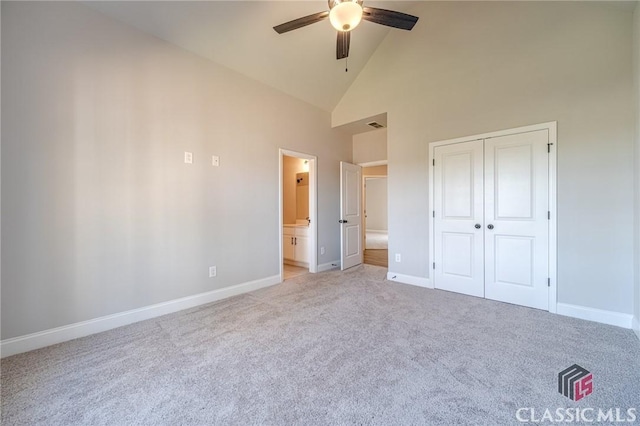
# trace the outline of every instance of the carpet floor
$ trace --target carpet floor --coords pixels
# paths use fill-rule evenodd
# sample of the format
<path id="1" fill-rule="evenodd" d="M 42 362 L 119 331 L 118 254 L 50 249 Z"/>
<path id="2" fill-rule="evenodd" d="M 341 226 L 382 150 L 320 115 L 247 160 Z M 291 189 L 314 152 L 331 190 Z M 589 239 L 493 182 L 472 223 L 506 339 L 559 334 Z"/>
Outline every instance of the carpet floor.
<path id="1" fill-rule="evenodd" d="M 632 331 L 482 299 L 385 281 L 385 268 L 365 265 L 348 270 L 303 275 L 276 286 L 1 360 L 1 421 L 3 425 L 145 425 L 274 424 L 486 425 L 519 424 L 515 412 L 520 408 L 534 408 L 534 418 L 540 418 L 546 408 L 640 408 L 640 342 Z M 593 373 L 594 392 L 576 403 L 557 392 L 557 373 L 575 363 Z M 520 413 L 528 419 L 531 410 Z"/>

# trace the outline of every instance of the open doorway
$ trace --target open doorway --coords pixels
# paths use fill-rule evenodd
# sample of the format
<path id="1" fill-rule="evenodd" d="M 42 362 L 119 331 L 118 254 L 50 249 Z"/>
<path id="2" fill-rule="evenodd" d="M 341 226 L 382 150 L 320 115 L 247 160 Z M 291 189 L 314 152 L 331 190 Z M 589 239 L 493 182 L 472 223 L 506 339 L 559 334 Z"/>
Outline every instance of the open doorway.
<path id="1" fill-rule="evenodd" d="M 387 142 L 386 113 L 371 117 L 352 123 L 358 130 L 353 132 L 352 147 L 352 162 L 362 167 L 361 172 L 362 176 L 361 181 L 361 226 L 363 230 L 361 245 L 363 249 L 363 263 L 371 264 L 388 268 L 389 261 L 388 254 L 388 230 L 386 216 L 388 209 L 386 198 L 387 166 Z M 373 184 L 377 189 L 384 188 L 385 192 L 384 197 L 385 201 L 372 206 L 366 212 L 367 196 L 367 185 L 369 178 L 383 179 Z M 384 225 L 376 222 L 376 216 L 384 216 Z M 369 213 L 374 215 L 374 218 L 366 217 Z M 367 224 L 367 219 L 374 219 L 373 225 L 370 220 Z M 367 198 L 380 198 L 374 195 Z M 371 243 L 378 243 L 372 247 Z M 371 231 L 383 231 L 381 232 L 369 232 Z M 367 247 L 367 239 L 370 243 Z"/>
<path id="2" fill-rule="evenodd" d="M 388 210 L 387 203 L 387 165 L 380 165 L 372 167 L 363 167 L 363 197 L 364 217 L 363 221 L 364 237 L 363 247 L 365 248 L 364 253 L 364 263 L 371 264 L 379 266 L 388 267 L 388 223 L 387 214 Z"/>
<path id="3" fill-rule="evenodd" d="M 280 248 L 280 276 L 282 281 L 311 272 L 317 272 L 317 255 L 316 251 L 317 225 L 317 195 L 316 184 L 317 180 L 316 157 L 312 155 L 280 149 L 280 156 Z"/>

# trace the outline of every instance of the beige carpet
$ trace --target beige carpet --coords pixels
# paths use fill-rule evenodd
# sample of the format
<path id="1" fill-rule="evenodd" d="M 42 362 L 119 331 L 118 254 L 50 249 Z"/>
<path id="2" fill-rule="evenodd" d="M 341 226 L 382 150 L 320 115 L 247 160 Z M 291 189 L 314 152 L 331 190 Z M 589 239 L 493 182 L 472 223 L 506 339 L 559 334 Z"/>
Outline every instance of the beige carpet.
<path id="1" fill-rule="evenodd" d="M 337 271 L 300 276 L 278 286 L 2 360 L 1 365 L 2 425 L 212 425 L 216 424 L 323 425 L 355 424 L 406 425 L 492 425 L 517 424 L 516 409 L 531 406 L 541 416 L 546 408 L 570 407 L 625 408 L 640 405 L 640 342 L 630 330 L 573 319 L 521 307 L 385 281 L 385 269 L 366 265 L 343 272 Z M 557 392 L 557 373 L 576 362 L 594 374 L 594 393 L 576 403 Z"/>

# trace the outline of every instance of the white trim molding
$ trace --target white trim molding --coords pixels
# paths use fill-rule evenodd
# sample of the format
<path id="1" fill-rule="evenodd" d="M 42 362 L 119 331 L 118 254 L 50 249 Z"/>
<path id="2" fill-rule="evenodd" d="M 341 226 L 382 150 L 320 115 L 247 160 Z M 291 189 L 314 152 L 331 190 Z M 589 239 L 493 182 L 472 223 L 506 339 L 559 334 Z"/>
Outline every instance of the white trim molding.
<path id="1" fill-rule="evenodd" d="M 433 286 L 429 278 L 419 277 L 409 275 L 401 274 L 389 271 L 387 274 L 387 280 L 402 283 L 426 288 L 433 289 Z"/>
<path id="2" fill-rule="evenodd" d="M 612 325 L 628 329 L 632 329 L 632 324 L 633 316 L 630 314 L 626 314 L 612 311 L 602 310 L 594 308 L 563 303 L 557 303 L 557 314 L 565 316 Z"/>
<path id="3" fill-rule="evenodd" d="M 317 267 L 318 272 L 323 272 L 340 268 L 340 260 L 334 260 L 334 261 L 318 265 L 318 269 Z"/>
<path id="4" fill-rule="evenodd" d="M 140 308 L 59 327 L 18 337 L 2 340 L 0 344 L 0 353 L 3 358 L 9 356 L 83 337 L 142 321 L 224 299 L 277 284 L 281 282 L 279 274 L 269 277 L 177 299 Z"/>

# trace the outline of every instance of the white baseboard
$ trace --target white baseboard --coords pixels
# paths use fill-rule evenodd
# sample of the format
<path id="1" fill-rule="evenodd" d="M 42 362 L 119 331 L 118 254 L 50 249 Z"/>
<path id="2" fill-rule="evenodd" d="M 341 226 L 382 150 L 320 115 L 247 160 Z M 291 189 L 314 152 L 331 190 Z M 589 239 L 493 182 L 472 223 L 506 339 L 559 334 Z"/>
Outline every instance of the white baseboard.
<path id="1" fill-rule="evenodd" d="M 137 322 L 149 319 L 220 300 L 280 283 L 280 276 L 276 275 L 261 279 L 161 303 L 76 323 L 26 335 L 0 341 L 0 355 L 4 357 L 44 347 L 101 332 Z"/>
<path id="2" fill-rule="evenodd" d="M 323 272 L 335 269 L 339 269 L 341 264 L 340 260 L 334 260 L 334 261 L 318 265 L 318 272 Z"/>
<path id="3" fill-rule="evenodd" d="M 635 333 L 640 340 L 640 318 L 638 317 L 634 317 L 632 321 L 632 328 Z"/>
<path id="4" fill-rule="evenodd" d="M 384 234 L 388 234 L 388 231 L 386 230 L 381 230 L 369 229 L 365 229 L 366 233 L 371 233 Z"/>
<path id="5" fill-rule="evenodd" d="M 631 329 L 633 316 L 631 314 L 627 314 L 611 311 L 602 310 L 588 307 L 574 305 L 562 303 L 557 303 L 557 314 L 606 324 Z"/>
<path id="6" fill-rule="evenodd" d="M 387 279 L 391 281 L 418 286 L 426 288 L 434 288 L 429 278 L 427 278 L 401 274 L 393 272 L 387 272 Z"/>

